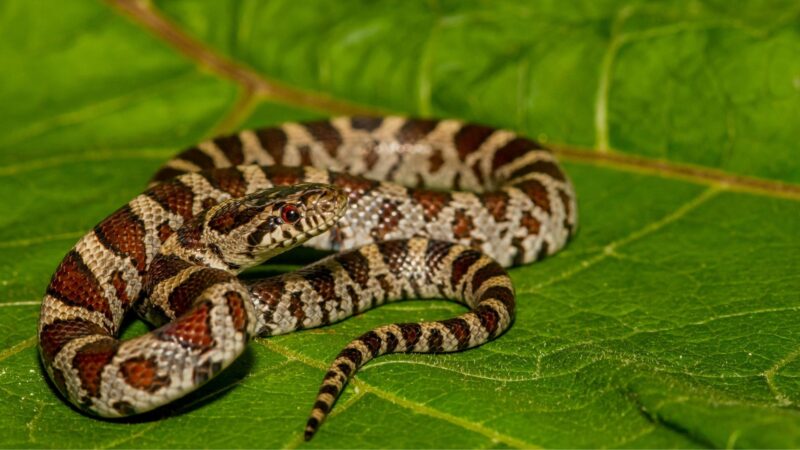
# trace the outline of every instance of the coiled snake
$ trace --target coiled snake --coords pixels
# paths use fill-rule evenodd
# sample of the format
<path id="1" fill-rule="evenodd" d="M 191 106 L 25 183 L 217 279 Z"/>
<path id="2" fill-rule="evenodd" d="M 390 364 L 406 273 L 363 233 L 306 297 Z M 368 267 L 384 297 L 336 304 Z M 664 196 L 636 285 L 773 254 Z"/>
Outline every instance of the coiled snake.
<path id="1" fill-rule="evenodd" d="M 329 324 L 390 301 L 406 298 L 447 298 L 465 304 L 471 311 L 446 321 L 384 325 L 361 336 L 339 353 L 325 376 L 306 428 L 306 439 L 311 438 L 347 382 L 361 366 L 378 355 L 400 352 L 447 353 L 481 345 L 503 333 L 514 319 L 515 302 L 512 284 L 503 267 L 535 261 L 562 248 L 576 227 L 576 207 L 573 188 L 550 152 L 537 143 L 511 132 L 453 120 L 347 117 L 247 131 L 206 141 L 179 154 L 157 173 L 151 187 L 97 225 L 70 250 L 55 272 L 43 299 L 39 325 L 40 354 L 47 372 L 62 394 L 84 411 L 108 418 L 138 414 L 169 403 L 200 386 L 232 363 L 253 336 L 268 336 Z M 236 274 L 300 243 L 313 247 L 341 251 L 299 271 L 259 280 L 239 281 Z M 124 315 L 132 308 L 158 329 L 124 342 L 116 338 Z"/>

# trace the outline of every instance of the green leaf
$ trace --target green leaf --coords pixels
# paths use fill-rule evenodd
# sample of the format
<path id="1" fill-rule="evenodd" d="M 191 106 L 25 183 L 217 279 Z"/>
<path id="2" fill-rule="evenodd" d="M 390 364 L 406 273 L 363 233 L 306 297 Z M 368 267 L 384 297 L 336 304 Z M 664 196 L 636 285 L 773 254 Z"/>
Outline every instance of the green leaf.
<path id="1" fill-rule="evenodd" d="M 800 447 L 800 174 L 800 7 L 797 2 L 635 1 L 530 2 L 432 1 L 248 1 L 66 2 L 11 0 L 0 3 L 0 203 L 0 385 L 1 447 Z M 86 417 L 65 404 L 47 382 L 38 362 L 35 333 L 40 298 L 60 258 L 86 230 L 139 192 L 157 167 L 178 150 L 203 138 L 240 128 L 368 110 L 462 118 L 518 130 L 557 147 L 579 195 L 581 229 L 565 250 L 545 261 L 511 270 L 518 293 L 519 316 L 509 333 L 478 349 L 451 355 L 391 355 L 370 363 L 348 387 L 329 420 L 310 444 L 302 441 L 303 424 L 328 363 L 352 337 L 387 322 L 448 318 L 464 310 L 450 302 L 412 301 L 388 305 L 330 327 L 255 341 L 241 359 L 205 388 L 161 412 L 131 421 L 102 421 Z M 125 335 L 143 333 L 147 327 L 135 322 Z"/>

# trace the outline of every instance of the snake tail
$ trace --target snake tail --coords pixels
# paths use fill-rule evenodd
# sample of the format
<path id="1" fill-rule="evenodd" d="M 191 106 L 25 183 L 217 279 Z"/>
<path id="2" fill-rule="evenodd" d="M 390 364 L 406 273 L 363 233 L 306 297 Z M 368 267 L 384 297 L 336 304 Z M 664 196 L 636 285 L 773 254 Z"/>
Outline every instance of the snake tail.
<path id="1" fill-rule="evenodd" d="M 265 334 L 275 334 L 333 322 L 353 314 L 387 302 L 409 298 L 443 298 L 453 300 L 470 308 L 469 312 L 447 320 L 429 322 L 390 324 L 369 331 L 347 345 L 334 360 L 324 378 L 305 429 L 305 440 L 311 439 L 348 382 L 363 365 L 377 356 L 393 353 L 439 353 L 460 351 L 484 344 L 506 331 L 514 319 L 515 301 L 512 283 L 505 270 L 495 261 L 477 250 L 453 243 L 423 238 L 413 238 L 366 245 L 356 250 L 332 256 L 297 273 L 254 283 L 250 290 L 260 299 L 262 323 L 271 323 L 273 327 Z M 280 284 L 283 294 L 264 301 L 267 292 L 276 292 L 276 283 Z M 291 314 L 275 310 L 291 303 L 295 305 Z M 316 281 L 315 289 L 302 289 L 308 278 Z M 322 311 L 328 305 L 339 305 L 330 307 L 323 316 Z M 287 318 L 280 327 L 278 317 Z M 339 289 L 334 289 L 334 279 Z"/>

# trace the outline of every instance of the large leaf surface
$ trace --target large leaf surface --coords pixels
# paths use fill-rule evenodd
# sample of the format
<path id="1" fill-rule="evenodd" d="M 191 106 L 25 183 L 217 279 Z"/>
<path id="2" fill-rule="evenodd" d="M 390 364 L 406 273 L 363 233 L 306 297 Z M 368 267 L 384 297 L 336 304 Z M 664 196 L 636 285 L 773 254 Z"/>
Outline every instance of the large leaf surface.
<path id="1" fill-rule="evenodd" d="M 0 445 L 7 447 L 655 447 L 800 446 L 800 196 L 795 183 L 800 182 L 800 23 L 797 2 L 657 2 L 516 2 L 215 2 L 165 1 L 131 14 L 101 3 L 21 1 L 0 2 L 0 203 Z M 80 235 L 139 191 L 159 164 L 180 148 L 221 131 L 343 112 L 329 99 L 400 113 L 457 117 L 509 127 L 573 151 L 565 165 L 579 192 L 581 231 L 563 252 L 541 263 L 511 270 L 519 295 L 519 319 L 505 336 L 478 349 L 454 355 L 394 355 L 370 363 L 351 384 L 315 440 L 302 443 L 301 428 L 327 364 L 352 337 L 386 322 L 446 318 L 463 310 L 445 302 L 408 302 L 387 306 L 330 327 L 254 342 L 243 358 L 214 382 L 168 410 L 121 424 L 87 418 L 64 404 L 45 380 L 37 359 L 35 332 L 40 298 L 55 265 Z M 268 83 L 274 81 L 305 96 L 255 90 L 246 77 L 219 69 L 209 54 Z M 757 192 L 739 189 L 739 175 L 765 178 Z M 175 46 L 174 32 L 190 34 L 194 48 Z M 692 181 L 677 176 L 681 162 L 694 164 Z M 169 17 L 167 34 L 158 18 Z M 145 331 L 136 323 L 127 334 Z"/>

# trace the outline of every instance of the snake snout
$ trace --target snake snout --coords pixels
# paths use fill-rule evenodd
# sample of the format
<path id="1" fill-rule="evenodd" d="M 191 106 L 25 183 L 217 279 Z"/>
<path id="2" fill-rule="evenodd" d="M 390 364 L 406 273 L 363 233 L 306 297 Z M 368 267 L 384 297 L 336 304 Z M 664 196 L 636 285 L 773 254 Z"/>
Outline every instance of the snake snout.
<path id="1" fill-rule="evenodd" d="M 327 187 L 321 190 L 319 197 L 314 201 L 313 206 L 318 213 L 324 216 L 330 216 L 332 215 L 338 217 L 344 210 L 347 206 L 348 200 L 347 194 L 335 187 Z"/>

